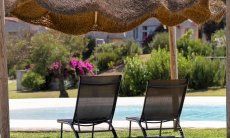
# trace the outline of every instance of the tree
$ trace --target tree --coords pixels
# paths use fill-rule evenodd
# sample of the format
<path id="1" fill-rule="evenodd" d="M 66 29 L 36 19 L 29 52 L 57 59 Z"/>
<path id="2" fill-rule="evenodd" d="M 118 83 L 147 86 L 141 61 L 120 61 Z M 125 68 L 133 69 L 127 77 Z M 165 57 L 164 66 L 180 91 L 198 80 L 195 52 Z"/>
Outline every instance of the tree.
<path id="1" fill-rule="evenodd" d="M 68 94 L 65 89 L 64 84 L 64 71 L 67 63 L 70 56 L 70 54 L 66 48 L 60 41 L 59 39 L 50 33 L 43 33 L 35 35 L 32 39 L 32 45 L 33 49 L 31 55 L 31 59 L 34 66 L 33 70 L 38 73 L 45 76 L 48 75 L 48 69 L 53 69 L 54 66 L 59 66 L 52 70 L 58 78 L 59 79 L 59 83 L 60 97 L 68 97 Z"/>
<path id="2" fill-rule="evenodd" d="M 7 50 L 8 60 L 7 58 L 8 68 L 10 69 L 14 68 L 19 69 L 24 69 L 25 65 L 29 58 L 30 54 L 30 46 L 29 42 L 23 39 L 18 38 L 20 37 L 11 36 L 6 37 L 8 38 L 6 44 L 7 42 Z"/>

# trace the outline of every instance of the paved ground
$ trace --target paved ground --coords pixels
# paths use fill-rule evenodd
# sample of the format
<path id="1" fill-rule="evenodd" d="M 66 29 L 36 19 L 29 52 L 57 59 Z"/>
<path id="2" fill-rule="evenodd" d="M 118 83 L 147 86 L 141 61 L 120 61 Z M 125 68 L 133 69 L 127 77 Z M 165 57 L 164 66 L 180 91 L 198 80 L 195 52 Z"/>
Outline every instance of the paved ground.
<path id="1" fill-rule="evenodd" d="M 46 107 L 72 107 L 76 104 L 76 99 L 74 98 L 67 98 L 69 99 L 64 98 L 60 99 L 61 98 L 47 98 L 43 99 L 11 99 L 10 102 L 10 110 L 21 109 L 39 108 Z M 10 124 L 11 130 L 18 131 L 35 131 L 42 130 L 40 131 L 59 130 L 61 125 L 57 123 L 56 120 L 10 120 Z M 187 105 L 191 104 L 204 105 L 208 105 L 212 104 L 219 105 L 225 105 L 226 98 L 224 97 L 186 97 L 185 104 Z M 181 124 L 182 127 L 197 128 L 225 128 L 226 126 L 226 122 L 220 121 L 182 121 Z M 143 105 L 144 98 L 142 97 L 138 97 L 126 98 L 120 97 L 122 98 L 118 98 L 118 100 L 117 104 L 120 105 Z M 126 121 L 114 121 L 113 123 L 116 128 L 119 129 L 128 128 L 128 122 Z M 104 124 L 100 126 L 98 126 L 98 129 L 104 128 L 108 125 Z M 69 130 L 71 129 L 67 126 L 65 126 L 64 129 Z M 135 124 L 134 123 L 133 128 L 137 128 L 139 127 Z M 172 124 L 171 122 L 165 125 L 167 127 Z"/>

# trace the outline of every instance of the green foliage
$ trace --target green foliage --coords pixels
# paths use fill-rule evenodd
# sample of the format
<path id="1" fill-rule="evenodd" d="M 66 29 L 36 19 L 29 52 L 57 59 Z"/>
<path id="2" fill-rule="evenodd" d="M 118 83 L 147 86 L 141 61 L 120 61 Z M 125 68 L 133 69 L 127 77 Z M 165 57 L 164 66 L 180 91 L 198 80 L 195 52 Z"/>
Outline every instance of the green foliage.
<path id="1" fill-rule="evenodd" d="M 122 52 L 121 56 L 135 56 L 137 54 L 142 54 L 142 49 L 141 49 L 139 44 L 136 42 L 132 40 L 128 40 L 123 43 L 121 45 Z"/>
<path id="2" fill-rule="evenodd" d="M 150 59 L 147 62 L 147 69 L 149 73 L 149 78 L 152 79 L 169 79 L 170 77 L 170 53 L 165 49 L 157 49 L 159 50 L 154 50 L 152 51 Z M 191 61 L 188 59 L 187 59 L 184 57 L 179 53 L 178 56 L 178 72 L 179 78 L 184 79 L 190 74 L 191 68 Z"/>
<path id="3" fill-rule="evenodd" d="M 204 56 L 211 56 L 212 52 L 212 49 L 210 44 L 202 42 L 201 40 L 195 40 L 191 38 L 193 33 L 191 30 L 187 31 L 177 42 L 177 46 L 180 53 L 182 53 L 183 56 L 189 58 L 187 57 Z"/>
<path id="4" fill-rule="evenodd" d="M 198 56 L 193 60 L 192 65 L 190 79 L 190 87 L 192 87 L 194 89 L 207 89 L 213 82 L 214 77 L 215 73 L 215 70 L 213 68 L 212 61 L 209 59 L 205 59 L 204 57 Z"/>
<path id="5" fill-rule="evenodd" d="M 140 60 L 140 58 L 136 57 L 131 58 L 127 58 L 125 63 L 124 76 L 122 84 L 122 95 L 131 96 L 143 95 L 145 91 L 146 83 L 147 85 L 147 80 L 152 79 L 170 79 L 170 73 L 169 69 L 170 63 L 170 56 L 168 51 L 164 49 L 159 49 L 157 50 L 153 50 L 150 58 L 146 63 Z M 180 54 L 178 55 L 179 77 L 179 78 L 183 78 L 183 79 L 190 75 L 191 67 L 191 61 L 187 59 Z"/>
<path id="6" fill-rule="evenodd" d="M 16 37 L 8 36 L 7 39 L 6 44 L 7 42 L 7 60 L 8 68 L 10 69 L 14 68 L 15 69 L 24 69 L 25 65 L 27 65 L 29 61 L 28 61 L 30 54 L 30 47 L 31 49 L 29 42 L 24 39 L 21 39 Z"/>
<path id="7" fill-rule="evenodd" d="M 22 85 L 27 88 L 34 90 L 36 90 L 40 89 L 41 85 L 42 85 L 46 82 L 45 81 L 44 77 L 43 77 L 39 74 L 31 71 L 25 74 L 24 75 L 22 79 Z"/>
<path id="8" fill-rule="evenodd" d="M 225 61 L 221 60 L 214 60 L 212 66 L 214 71 L 214 75 L 213 84 L 215 86 L 219 86 L 224 87 L 226 83 L 226 68 Z"/>
<path id="9" fill-rule="evenodd" d="M 123 75 L 122 86 L 122 90 L 121 95 L 124 96 L 136 96 L 143 95 L 146 89 L 146 86 L 148 78 L 146 65 L 137 57 L 132 57 L 130 58 L 126 58 L 125 62 L 124 77 Z"/>
<path id="10" fill-rule="evenodd" d="M 115 64 L 119 58 L 119 57 L 116 53 L 112 53 L 111 51 L 111 53 L 107 52 L 103 53 L 101 53 L 97 55 L 97 60 L 96 58 L 97 62 L 97 66 L 99 70 L 105 70 L 109 68 L 112 61 L 114 64 Z"/>
<path id="11" fill-rule="evenodd" d="M 159 50 L 154 50 L 152 51 L 150 59 L 147 62 L 147 69 L 149 73 L 149 78 L 154 79 L 169 79 L 170 77 L 169 70 L 170 66 L 169 68 L 170 62 L 170 57 L 169 52 L 168 52 L 164 49 L 157 49 Z"/>
<path id="12" fill-rule="evenodd" d="M 217 31 L 212 35 L 211 39 L 211 43 L 213 47 L 213 56 L 218 56 L 216 57 L 221 56 L 226 56 L 226 40 L 225 31 L 223 30 L 219 30 Z"/>
<path id="13" fill-rule="evenodd" d="M 145 85 L 149 79 L 170 79 L 170 53 L 165 49 L 152 50 L 151 56 L 149 60 L 145 62 L 141 61 L 138 57 L 131 58 L 127 58 L 125 64 L 124 77 L 122 85 L 122 95 L 131 96 L 143 95 L 145 89 Z M 183 56 L 179 52 L 178 57 L 178 74 L 180 79 L 184 79 L 188 78 L 190 81 L 189 87 L 192 89 L 206 89 L 210 86 L 220 86 L 224 87 L 226 82 L 225 77 L 226 76 L 225 71 L 226 71 L 224 62 L 220 60 L 211 60 L 201 56 L 197 56 L 196 58 L 187 58 Z"/>
<path id="14" fill-rule="evenodd" d="M 163 33 L 157 33 L 154 37 L 152 41 L 150 42 L 149 46 L 151 50 L 154 49 L 164 48 L 168 49 L 169 47 L 169 34 L 165 32 L 161 32 Z"/>
<path id="15" fill-rule="evenodd" d="M 8 75 L 9 73 L 9 78 L 12 79 L 16 79 L 16 72 L 15 68 L 10 68 L 8 72 L 9 72 Z"/>
<path id="16" fill-rule="evenodd" d="M 137 54 L 141 54 L 142 52 L 140 47 L 136 42 L 130 40 L 120 43 L 108 43 L 99 45 L 95 50 L 94 57 L 97 62 L 97 66 L 100 71 L 102 71 L 119 64 L 122 63 L 124 58 L 128 56 L 134 56 Z"/>
<path id="17" fill-rule="evenodd" d="M 82 54 L 83 61 L 84 60 L 85 60 L 89 58 L 90 58 L 91 54 L 92 55 L 96 45 L 95 39 L 91 38 L 88 38 L 88 43 L 86 47 L 86 48 Z"/>
<path id="18" fill-rule="evenodd" d="M 35 72 L 40 74 L 44 76 L 48 74 L 47 70 L 52 63 L 56 61 L 60 61 L 64 67 L 64 65 L 69 61 L 67 60 L 70 56 L 70 54 L 63 44 L 53 35 L 49 33 L 43 33 L 35 35 L 32 39 L 32 43 L 33 47 L 31 54 L 31 59 L 33 64 L 35 65 L 33 69 Z"/>
<path id="19" fill-rule="evenodd" d="M 87 49 L 87 47 L 86 47 L 89 42 L 89 39 L 84 37 L 85 36 L 79 36 L 69 35 L 61 33 L 58 35 L 60 35 L 59 39 L 69 52 L 70 55 L 76 55 L 77 57 L 82 58 L 82 53 L 86 51 Z"/>

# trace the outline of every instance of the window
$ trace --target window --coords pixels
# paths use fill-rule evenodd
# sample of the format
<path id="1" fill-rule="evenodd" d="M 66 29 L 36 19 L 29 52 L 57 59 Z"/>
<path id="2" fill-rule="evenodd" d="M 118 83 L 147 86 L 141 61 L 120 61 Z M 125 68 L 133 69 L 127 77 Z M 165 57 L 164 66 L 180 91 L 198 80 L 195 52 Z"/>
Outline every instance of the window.
<path id="1" fill-rule="evenodd" d="M 135 28 L 133 34 L 134 39 L 138 39 L 138 28 Z"/>
<path id="2" fill-rule="evenodd" d="M 149 28 L 146 26 L 141 27 L 144 29 L 142 30 L 147 30 Z"/>

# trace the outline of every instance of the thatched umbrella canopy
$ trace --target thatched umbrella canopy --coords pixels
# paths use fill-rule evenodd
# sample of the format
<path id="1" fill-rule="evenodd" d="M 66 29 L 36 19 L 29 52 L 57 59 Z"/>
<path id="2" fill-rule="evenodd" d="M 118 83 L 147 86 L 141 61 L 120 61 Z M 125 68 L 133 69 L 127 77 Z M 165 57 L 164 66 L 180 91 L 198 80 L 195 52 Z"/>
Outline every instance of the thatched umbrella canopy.
<path id="1" fill-rule="evenodd" d="M 128 31 L 137 26 L 146 20 L 151 17 L 155 17 L 159 19 L 163 24 L 169 26 L 173 26 L 178 24 L 188 19 L 190 19 L 195 22 L 199 24 L 203 23 L 210 19 L 216 21 L 220 20 L 225 12 L 225 7 L 222 1 L 218 0 L 5 0 L 6 16 L 14 16 L 20 19 L 33 24 L 41 25 L 61 31 L 65 33 L 73 34 L 77 35 L 86 33 L 94 30 L 115 33 Z"/>
<path id="2" fill-rule="evenodd" d="M 8 79 L 7 76 L 6 49 L 4 41 L 4 15 L 9 16 L 13 16 L 30 23 L 44 26 L 67 33 L 77 35 L 86 33 L 92 31 L 101 31 L 115 33 L 127 31 L 137 26 L 150 17 L 156 17 L 164 24 L 168 26 L 173 26 L 182 22 L 187 19 L 190 19 L 198 24 L 206 22 L 208 20 L 212 20 L 216 21 L 220 20 L 225 13 L 225 5 L 219 0 L 0 0 L 0 74 L 0 132 L 2 138 L 9 138 L 9 112 L 7 84 Z M 171 45 L 170 50 L 173 51 L 172 58 L 174 63 L 176 58 L 175 41 L 173 31 L 172 28 L 170 32 Z M 228 135 L 230 138 L 230 115 L 228 115 L 229 132 Z M 230 80 L 228 81 L 229 87 L 229 94 L 230 92 Z"/>

